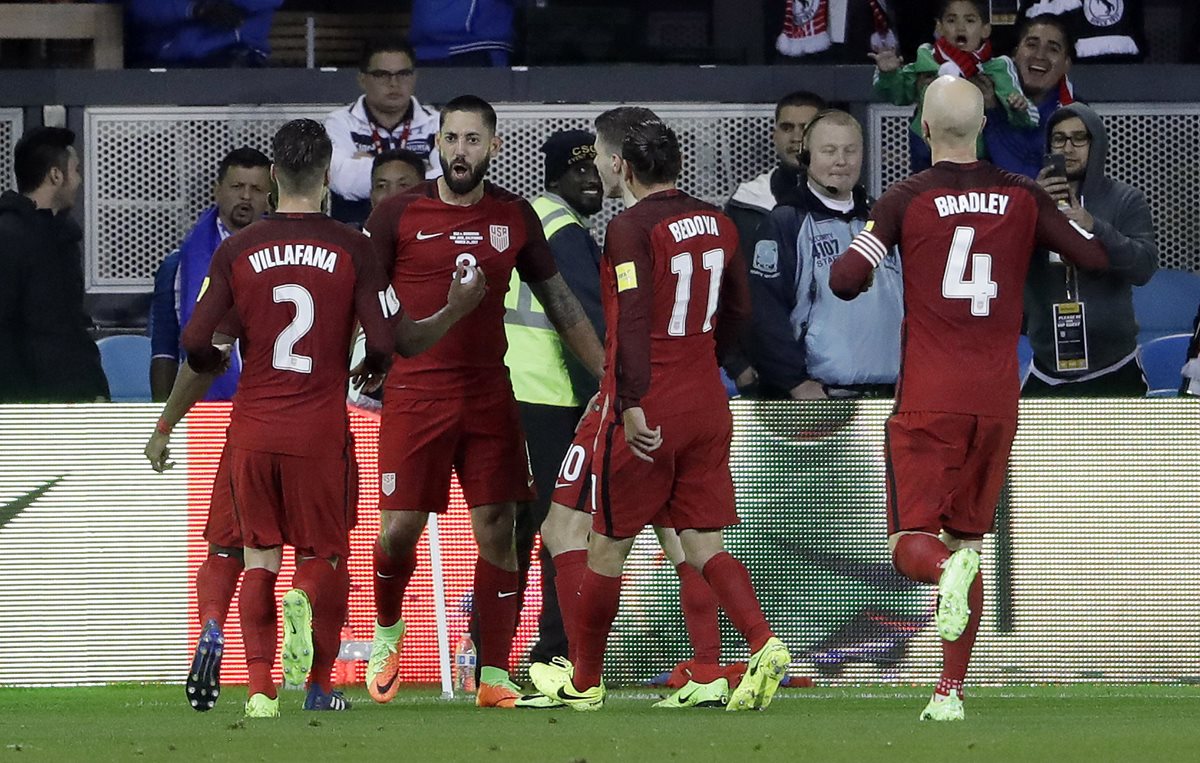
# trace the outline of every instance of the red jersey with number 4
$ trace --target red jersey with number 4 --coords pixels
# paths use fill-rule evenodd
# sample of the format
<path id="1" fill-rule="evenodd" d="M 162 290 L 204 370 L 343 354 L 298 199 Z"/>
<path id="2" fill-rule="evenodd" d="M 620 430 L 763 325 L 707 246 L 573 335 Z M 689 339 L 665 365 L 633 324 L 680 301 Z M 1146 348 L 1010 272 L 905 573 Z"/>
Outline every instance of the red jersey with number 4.
<path id="1" fill-rule="evenodd" d="M 615 217 L 608 225 L 601 267 L 601 291 L 607 327 L 604 392 L 616 397 L 616 412 L 635 406 L 645 407 L 651 427 L 656 416 L 704 410 L 715 405 L 727 406 L 727 396 L 717 370 L 717 326 L 727 335 L 749 316 L 750 308 L 745 269 L 741 263 L 735 224 L 715 207 L 675 189 L 651 194 Z"/>
<path id="2" fill-rule="evenodd" d="M 480 305 L 459 321 L 433 347 L 413 358 L 396 358 L 387 381 L 387 394 L 432 399 L 459 397 L 494 392 L 497 386 L 509 384 L 504 358 L 508 346 L 504 329 L 504 300 L 514 266 L 525 282 L 536 283 L 556 275 L 557 269 L 539 221 L 529 202 L 487 182 L 481 200 L 469 206 L 450 205 L 440 200 L 436 182 L 430 182 L 381 203 L 370 216 L 365 228 L 407 314 L 416 321 L 428 317 L 444 307 L 456 263 L 462 262 L 482 268 L 489 288 Z"/>
<path id="3" fill-rule="evenodd" d="M 848 299 L 860 293 L 870 274 L 894 244 L 899 246 L 904 282 L 905 317 L 902 326 L 902 356 L 896 408 L 898 412 L 923 411 L 1016 417 L 1019 386 L 1016 348 L 1022 319 L 1024 282 L 1035 246 L 1057 251 L 1068 261 L 1087 270 L 1107 268 L 1107 253 L 1099 241 L 1069 221 L 1055 206 L 1055 202 L 1033 181 L 980 161 L 966 164 L 943 162 L 891 187 L 873 207 L 870 221 L 831 268 L 830 283 L 836 294 Z"/>
<path id="4" fill-rule="evenodd" d="M 390 319 L 400 308 L 371 250 L 369 241 L 358 232 L 320 213 L 304 214 L 274 214 L 229 237 L 213 254 L 209 275 L 181 339 L 192 366 L 201 373 L 215 366 L 220 356 L 210 343 L 214 330 L 235 306 L 239 320 L 243 370 L 233 404 L 228 443 L 244 449 L 291 455 L 339 455 L 344 451 L 348 423 L 345 401 L 350 343 L 356 317 L 366 332 L 368 361 L 376 370 L 386 370 L 394 347 Z"/>

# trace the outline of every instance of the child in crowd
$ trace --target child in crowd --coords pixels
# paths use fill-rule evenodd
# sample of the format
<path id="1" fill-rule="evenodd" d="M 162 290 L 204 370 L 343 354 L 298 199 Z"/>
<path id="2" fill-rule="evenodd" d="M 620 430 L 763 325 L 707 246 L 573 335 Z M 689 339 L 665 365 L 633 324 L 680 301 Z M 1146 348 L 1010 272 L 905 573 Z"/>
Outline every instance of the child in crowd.
<path id="1" fill-rule="evenodd" d="M 992 93 L 998 104 L 1002 106 L 1009 122 L 1019 127 L 1032 127 L 1038 124 L 1039 116 L 1036 108 L 1022 93 L 1017 71 L 1011 58 L 1003 55 L 993 56 L 989 39 L 991 31 L 988 3 L 978 0 L 943 0 L 936 21 L 934 43 L 921 44 L 914 63 L 905 64 L 894 48 L 884 48 L 869 54 L 875 62 L 874 89 L 877 94 L 898 105 L 918 104 L 911 123 L 910 143 L 912 171 L 916 172 L 930 166 L 930 152 L 922 137 L 920 104 L 926 87 L 938 76 L 947 74 L 966 78 L 978 86 L 990 108 Z M 982 141 L 979 150 L 983 154 Z"/>

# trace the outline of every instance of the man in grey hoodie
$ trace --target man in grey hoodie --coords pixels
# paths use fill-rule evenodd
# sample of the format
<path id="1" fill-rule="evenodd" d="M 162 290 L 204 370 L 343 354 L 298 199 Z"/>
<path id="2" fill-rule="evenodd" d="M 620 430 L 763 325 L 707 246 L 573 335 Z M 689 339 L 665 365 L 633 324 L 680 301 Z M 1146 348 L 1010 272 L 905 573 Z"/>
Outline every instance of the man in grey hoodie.
<path id="1" fill-rule="evenodd" d="M 1131 286 L 1145 284 L 1157 269 L 1158 253 L 1150 207 L 1141 191 L 1104 175 L 1109 138 L 1100 117 L 1087 105 L 1074 103 L 1057 110 L 1048 122 L 1048 151 L 1065 159 L 1065 176 L 1051 165 L 1043 168 L 1036 179 L 1077 226 L 1100 239 L 1109 253 L 1111 269 L 1101 272 L 1084 272 L 1068 266 L 1053 252 L 1040 251 L 1032 261 L 1025 289 L 1025 313 L 1034 359 L 1021 393 L 1028 397 L 1142 396 L 1148 391 L 1138 359 L 1136 338 L 1138 330 L 1133 308 Z"/>

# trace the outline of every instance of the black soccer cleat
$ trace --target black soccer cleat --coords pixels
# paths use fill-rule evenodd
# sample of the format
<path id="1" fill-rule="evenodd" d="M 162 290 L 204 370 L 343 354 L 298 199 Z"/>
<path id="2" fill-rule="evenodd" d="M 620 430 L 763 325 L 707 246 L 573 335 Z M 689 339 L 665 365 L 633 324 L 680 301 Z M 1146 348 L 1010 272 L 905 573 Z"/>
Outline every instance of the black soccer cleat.
<path id="1" fill-rule="evenodd" d="M 220 693 L 220 667 L 224 646 L 224 637 L 220 627 L 215 620 L 209 619 L 200 634 L 186 684 L 186 695 L 189 703 L 193 709 L 202 712 L 212 709 L 215 705 Z"/>

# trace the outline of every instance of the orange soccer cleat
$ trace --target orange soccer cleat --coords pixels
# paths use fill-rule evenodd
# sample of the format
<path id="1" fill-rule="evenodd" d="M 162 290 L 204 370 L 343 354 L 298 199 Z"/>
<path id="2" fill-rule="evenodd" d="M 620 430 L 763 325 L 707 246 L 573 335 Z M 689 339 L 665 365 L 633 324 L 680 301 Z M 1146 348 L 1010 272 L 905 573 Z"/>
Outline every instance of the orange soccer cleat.
<path id="1" fill-rule="evenodd" d="M 518 687 L 510 682 L 498 683 L 500 684 L 481 683 L 476 695 L 476 706 L 481 707 L 492 707 L 508 709 L 515 709 L 517 700 L 521 697 Z"/>

